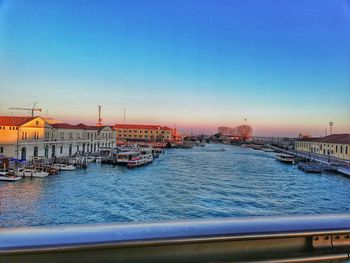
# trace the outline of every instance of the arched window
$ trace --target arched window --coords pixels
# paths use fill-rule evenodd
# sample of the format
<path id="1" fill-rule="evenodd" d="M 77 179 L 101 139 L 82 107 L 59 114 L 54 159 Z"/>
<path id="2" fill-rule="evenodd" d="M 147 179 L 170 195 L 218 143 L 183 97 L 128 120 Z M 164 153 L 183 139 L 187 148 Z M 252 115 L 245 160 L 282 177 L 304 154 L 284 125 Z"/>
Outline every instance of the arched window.
<path id="1" fill-rule="evenodd" d="M 34 148 L 33 156 L 36 157 L 38 156 L 38 147 L 37 146 L 35 147 Z"/>
<path id="2" fill-rule="evenodd" d="M 21 150 L 21 160 L 26 160 L 26 149 L 24 146 Z"/>

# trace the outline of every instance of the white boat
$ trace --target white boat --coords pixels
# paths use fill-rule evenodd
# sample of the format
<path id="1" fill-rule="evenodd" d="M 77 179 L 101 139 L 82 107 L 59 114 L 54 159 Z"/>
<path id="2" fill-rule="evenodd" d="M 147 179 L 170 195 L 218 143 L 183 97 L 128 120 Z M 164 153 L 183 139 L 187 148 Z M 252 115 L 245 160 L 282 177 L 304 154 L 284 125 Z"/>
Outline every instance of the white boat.
<path id="1" fill-rule="evenodd" d="M 29 177 L 36 177 L 41 178 L 46 177 L 50 174 L 48 172 L 40 171 L 41 170 L 36 170 L 32 168 L 24 168 L 26 169 L 22 169 L 18 170 L 18 176 Z"/>
<path id="2" fill-rule="evenodd" d="M 0 181 L 7 181 L 12 182 L 20 180 L 23 177 L 17 176 L 14 175 L 14 174 L 7 172 L 0 172 Z"/>
<path id="3" fill-rule="evenodd" d="M 102 161 L 102 157 L 96 157 L 96 160 L 95 158 L 96 163 L 101 163 Z"/>
<path id="4" fill-rule="evenodd" d="M 72 171 L 76 169 L 77 168 L 73 165 L 59 164 L 54 164 L 54 167 L 62 171 Z"/>
<path id="5" fill-rule="evenodd" d="M 142 166 L 150 163 L 154 160 L 153 159 L 152 155 L 147 155 L 149 156 L 140 156 L 136 157 L 129 161 L 128 162 L 127 167 L 130 168 Z"/>
<path id="6" fill-rule="evenodd" d="M 97 159 L 93 156 L 90 156 L 86 157 L 87 162 L 93 162 Z"/>
<path id="7" fill-rule="evenodd" d="M 294 164 L 294 156 L 287 154 L 276 154 L 276 157 L 275 155 L 276 160 L 287 163 L 292 164 Z"/>
<path id="8" fill-rule="evenodd" d="M 120 152 L 116 154 L 115 153 L 115 158 L 116 164 L 121 165 L 128 165 L 128 162 L 140 156 L 140 152 L 130 151 L 126 151 L 128 152 Z"/>

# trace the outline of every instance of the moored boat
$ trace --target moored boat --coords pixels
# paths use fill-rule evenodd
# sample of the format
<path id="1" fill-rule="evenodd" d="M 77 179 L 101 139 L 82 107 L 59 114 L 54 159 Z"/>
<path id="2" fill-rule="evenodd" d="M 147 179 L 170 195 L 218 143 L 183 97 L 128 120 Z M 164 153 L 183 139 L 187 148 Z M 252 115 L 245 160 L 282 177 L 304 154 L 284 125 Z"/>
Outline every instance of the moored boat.
<path id="1" fill-rule="evenodd" d="M 280 161 L 285 163 L 294 164 L 295 160 L 294 161 L 294 156 L 287 154 L 276 154 L 276 157 L 275 155 L 276 160 Z"/>
<path id="2" fill-rule="evenodd" d="M 321 173 L 322 171 L 322 167 L 319 163 L 313 162 L 299 162 L 298 165 L 298 169 L 299 169 L 305 172 L 312 173 Z"/>
<path id="3" fill-rule="evenodd" d="M 153 158 L 151 154 L 150 156 L 140 156 L 136 157 L 129 161 L 128 162 L 127 167 L 130 168 L 142 166 L 150 163 L 153 162 Z"/>
<path id="4" fill-rule="evenodd" d="M 61 171 L 72 171 L 76 169 L 77 168 L 73 165 L 59 164 L 54 164 L 54 167 Z"/>
<path id="5" fill-rule="evenodd" d="M 14 175 L 13 173 L 7 172 L 0 172 L 0 181 L 5 181 L 12 182 L 20 180 L 22 177 Z"/>
<path id="6" fill-rule="evenodd" d="M 42 178 L 46 177 L 50 174 L 47 172 L 46 172 L 34 169 L 35 168 L 23 168 L 25 169 L 20 169 L 16 172 L 18 172 L 17 176 L 29 177 L 33 177 Z"/>

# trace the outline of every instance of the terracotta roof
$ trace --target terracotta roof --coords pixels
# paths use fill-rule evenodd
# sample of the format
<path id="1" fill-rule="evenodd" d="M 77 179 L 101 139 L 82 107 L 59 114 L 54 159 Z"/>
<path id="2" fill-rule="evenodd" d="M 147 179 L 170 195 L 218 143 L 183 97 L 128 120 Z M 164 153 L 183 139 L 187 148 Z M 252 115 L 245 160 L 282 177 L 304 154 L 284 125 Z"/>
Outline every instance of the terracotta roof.
<path id="1" fill-rule="evenodd" d="M 308 141 L 326 143 L 331 143 L 346 144 L 350 144 L 350 134 L 333 134 L 328 136 L 316 138 L 315 137 L 311 138 L 306 138 L 300 139 L 297 141 Z"/>
<path id="2" fill-rule="evenodd" d="M 55 128 L 66 129 L 75 129 L 92 130 L 98 130 L 99 128 L 100 127 L 93 126 L 89 126 L 81 123 L 77 125 L 73 125 L 65 123 L 56 123 L 51 125 Z"/>
<path id="3" fill-rule="evenodd" d="M 114 124 L 114 129 L 145 129 L 156 130 L 154 129 L 163 130 L 172 130 L 171 128 L 164 126 L 156 125 L 152 125 L 134 124 L 116 124 L 115 126 Z"/>
<path id="4" fill-rule="evenodd" d="M 38 117 L 32 117 L 8 116 L 0 116 L 0 125 L 3 126 L 20 126 Z"/>

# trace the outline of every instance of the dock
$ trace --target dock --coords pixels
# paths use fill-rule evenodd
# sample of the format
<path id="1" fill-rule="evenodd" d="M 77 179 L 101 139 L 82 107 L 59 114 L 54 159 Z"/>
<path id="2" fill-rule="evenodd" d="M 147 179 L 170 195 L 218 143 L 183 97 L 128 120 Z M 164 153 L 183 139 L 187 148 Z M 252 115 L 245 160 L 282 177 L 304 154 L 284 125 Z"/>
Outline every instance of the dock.
<path id="1" fill-rule="evenodd" d="M 292 155 L 296 157 L 298 161 L 304 160 L 308 160 L 318 162 L 322 167 L 322 171 L 332 171 L 337 172 L 350 177 L 350 164 L 349 164 L 344 161 L 338 160 L 333 157 L 329 158 L 328 157 L 305 153 L 287 150 L 281 149 L 277 147 L 271 146 L 269 147 L 273 149 L 280 152 Z"/>

